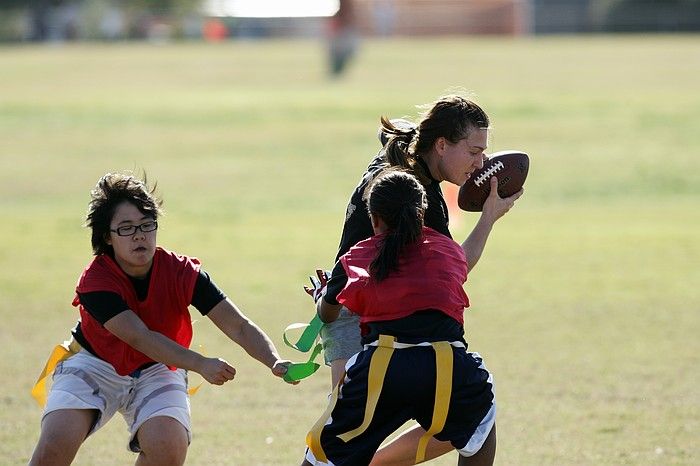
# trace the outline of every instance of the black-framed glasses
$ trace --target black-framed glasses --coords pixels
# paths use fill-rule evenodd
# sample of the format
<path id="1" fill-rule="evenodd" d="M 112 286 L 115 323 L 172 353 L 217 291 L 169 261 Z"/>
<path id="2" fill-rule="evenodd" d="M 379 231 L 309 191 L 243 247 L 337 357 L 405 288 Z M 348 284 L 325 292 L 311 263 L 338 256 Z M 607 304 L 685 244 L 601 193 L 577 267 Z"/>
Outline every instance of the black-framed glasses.
<path id="1" fill-rule="evenodd" d="M 115 229 L 110 229 L 111 232 L 115 232 L 119 236 L 130 236 L 134 234 L 138 231 L 144 232 L 149 232 L 157 230 L 158 226 L 157 221 L 149 221 L 138 225 L 123 226 Z"/>

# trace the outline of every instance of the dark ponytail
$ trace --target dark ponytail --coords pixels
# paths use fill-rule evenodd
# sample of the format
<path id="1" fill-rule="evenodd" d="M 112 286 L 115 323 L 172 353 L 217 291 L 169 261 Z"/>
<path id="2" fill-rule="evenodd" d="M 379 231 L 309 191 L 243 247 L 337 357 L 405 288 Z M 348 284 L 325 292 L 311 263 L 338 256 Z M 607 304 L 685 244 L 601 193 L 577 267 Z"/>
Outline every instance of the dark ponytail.
<path id="1" fill-rule="evenodd" d="M 379 245 L 379 250 L 377 255 L 370 266 L 370 272 L 375 281 L 381 281 L 398 268 L 399 258 L 406 246 L 421 240 L 424 215 L 427 204 L 425 190 L 415 177 L 408 172 L 396 170 L 388 170 L 379 174 L 368 187 L 367 203 L 369 212 L 380 218 L 386 223 L 388 230 L 384 238 Z"/>
<path id="2" fill-rule="evenodd" d="M 427 185 L 430 181 L 429 175 L 418 162 L 415 153 L 415 145 L 418 138 L 418 130 L 416 125 L 404 125 L 400 126 L 395 124 L 384 116 L 380 119 L 382 127 L 380 131 L 388 137 L 388 141 L 384 147 L 386 164 L 387 162 L 387 167 L 407 170 L 414 174 L 422 184 Z"/>

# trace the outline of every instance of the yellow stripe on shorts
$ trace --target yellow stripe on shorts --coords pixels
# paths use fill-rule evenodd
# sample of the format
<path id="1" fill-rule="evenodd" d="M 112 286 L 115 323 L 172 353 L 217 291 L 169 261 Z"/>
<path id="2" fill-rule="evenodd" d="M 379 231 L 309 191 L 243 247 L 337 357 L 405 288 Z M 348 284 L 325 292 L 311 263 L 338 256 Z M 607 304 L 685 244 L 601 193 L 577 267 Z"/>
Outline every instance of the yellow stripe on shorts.
<path id="1" fill-rule="evenodd" d="M 423 436 L 419 440 L 416 454 L 415 465 L 424 461 L 427 445 L 430 438 L 443 430 L 449 409 L 451 396 L 453 363 L 453 354 L 451 346 L 449 342 L 442 341 L 431 343 L 436 353 L 436 388 L 432 422 L 430 427 Z"/>
<path id="2" fill-rule="evenodd" d="M 396 338 L 386 335 L 380 335 L 377 348 L 371 358 L 368 376 L 368 391 L 364 419 L 361 425 L 357 428 L 338 436 L 342 440 L 346 442 L 362 434 L 368 427 L 373 417 L 381 392 L 386 372 L 394 350 L 393 344 Z"/>
<path id="3" fill-rule="evenodd" d="M 329 462 L 322 447 L 320 440 L 321 433 L 329 418 L 336 404 L 340 387 L 344 379 L 345 375 L 343 374 L 333 391 L 330 398 L 329 403 L 325 411 L 307 434 L 306 439 L 306 443 L 316 459 L 324 463 Z"/>

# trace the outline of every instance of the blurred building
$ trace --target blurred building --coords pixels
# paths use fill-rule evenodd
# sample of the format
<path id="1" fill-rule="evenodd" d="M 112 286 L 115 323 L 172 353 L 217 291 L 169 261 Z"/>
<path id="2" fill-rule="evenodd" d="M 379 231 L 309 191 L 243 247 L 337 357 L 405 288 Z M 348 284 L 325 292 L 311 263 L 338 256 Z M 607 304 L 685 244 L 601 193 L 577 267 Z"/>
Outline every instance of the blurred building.
<path id="1" fill-rule="evenodd" d="M 402 35 L 406 36 L 421 35 L 499 34 L 513 35 L 524 34 L 561 34 L 607 32 L 681 32 L 700 31 L 700 0 L 354 0 L 358 26 L 365 35 Z"/>
<path id="2" fill-rule="evenodd" d="M 514 35 L 529 32 L 529 2 L 520 0 L 354 0 L 355 6 L 357 26 L 364 35 L 430 36 L 445 35 L 485 34 L 497 34 Z"/>
<path id="3" fill-rule="evenodd" d="M 0 0 L 0 41 L 145 40 L 161 41 L 176 38 L 213 38 L 314 37 L 325 35 L 327 21 L 338 9 L 340 0 L 21 0 Z M 524 34 L 556 34 L 614 32 L 675 32 L 700 31 L 700 0 L 346 0 L 352 4 L 357 31 L 363 36 L 420 36 L 478 34 L 517 35 Z"/>

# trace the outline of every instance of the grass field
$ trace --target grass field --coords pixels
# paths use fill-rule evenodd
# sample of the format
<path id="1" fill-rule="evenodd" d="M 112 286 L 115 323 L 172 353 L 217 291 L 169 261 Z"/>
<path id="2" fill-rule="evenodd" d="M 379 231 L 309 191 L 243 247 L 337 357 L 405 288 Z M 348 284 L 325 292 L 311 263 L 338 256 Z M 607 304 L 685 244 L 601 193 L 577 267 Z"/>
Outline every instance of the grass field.
<path id="1" fill-rule="evenodd" d="M 322 45 L 314 42 L 247 42 L 223 44 L 0 47 L 0 296 L 3 390 L 0 400 L 0 464 L 26 464 L 38 435 L 40 412 L 28 392 L 52 346 L 66 337 L 78 315 L 70 305 L 75 280 L 90 258 L 89 233 L 82 225 L 90 188 L 105 171 L 144 169 L 158 184 L 167 212 L 161 223 L 159 242 L 168 248 L 199 257 L 222 289 L 274 338 L 284 356 L 298 361 L 303 357 L 283 347 L 281 334 L 286 324 L 308 320 L 313 312 L 301 287 L 315 267 L 332 265 L 348 196 L 378 145 L 375 134 L 380 115 L 415 117 L 415 104 L 428 102 L 456 85 L 473 91 L 492 116 L 491 151 L 514 148 L 530 152 L 532 164 L 524 198 L 495 228 L 482 261 L 466 285 L 473 305 L 465 317 L 470 348 L 481 353 L 496 379 L 498 402 L 498 465 L 695 465 L 700 463 L 700 157 L 700 36 L 623 36 L 619 37 L 365 41 L 348 74 L 338 81 L 327 80 Z M 292 465 L 301 460 L 305 433 L 323 411 L 330 378 L 327 368 L 295 388 L 284 385 L 226 340 L 205 318 L 195 325 L 195 344 L 235 364 L 238 379 L 222 387 L 205 386 L 192 400 L 194 439 L 186 462 L 191 465 Z M 125 422 L 117 418 L 83 445 L 75 465 L 124 465 L 135 459 L 126 449 Z M 453 218 L 453 236 L 463 239 L 476 217 L 466 213 Z M 452 455 L 433 461 L 437 466 L 457 463 Z"/>

